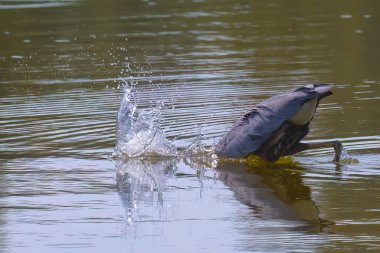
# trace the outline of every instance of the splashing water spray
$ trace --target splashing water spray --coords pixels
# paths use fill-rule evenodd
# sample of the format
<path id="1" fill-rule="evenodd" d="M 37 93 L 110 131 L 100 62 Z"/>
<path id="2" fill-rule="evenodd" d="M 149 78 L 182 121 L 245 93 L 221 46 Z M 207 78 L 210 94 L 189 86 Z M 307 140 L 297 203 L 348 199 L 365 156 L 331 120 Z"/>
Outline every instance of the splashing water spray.
<path id="1" fill-rule="evenodd" d="M 172 157 L 177 155 L 177 150 L 173 143 L 166 138 L 160 124 L 161 118 L 161 111 L 162 103 L 159 103 L 155 108 L 143 110 L 137 110 L 135 95 L 136 94 L 135 85 L 127 82 L 124 86 L 124 94 L 119 109 L 116 130 L 116 147 L 113 156 L 118 157 L 125 156 L 129 157 L 150 156 L 163 156 Z"/>
<path id="2" fill-rule="evenodd" d="M 334 148 L 335 153 L 334 155 L 333 162 L 334 162 L 338 164 L 352 164 L 360 162 L 358 160 L 351 157 L 348 152 L 340 141 L 335 141 Z"/>

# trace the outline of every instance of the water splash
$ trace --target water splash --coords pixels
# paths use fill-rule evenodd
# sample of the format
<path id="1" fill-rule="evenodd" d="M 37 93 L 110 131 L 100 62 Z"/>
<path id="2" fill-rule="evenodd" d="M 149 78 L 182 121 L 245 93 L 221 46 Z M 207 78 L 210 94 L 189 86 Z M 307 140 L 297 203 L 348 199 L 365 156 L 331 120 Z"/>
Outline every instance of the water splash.
<path id="1" fill-rule="evenodd" d="M 209 148 L 206 147 L 203 142 L 203 133 L 202 128 L 200 125 L 198 128 L 198 132 L 196 137 L 192 143 L 177 156 L 180 158 L 192 157 L 197 156 L 202 156 L 206 155 L 211 156 L 213 153 L 213 147 Z"/>
<path id="2" fill-rule="evenodd" d="M 342 165 L 349 164 L 355 164 L 360 162 L 356 159 L 351 157 L 351 156 L 348 152 L 346 148 L 340 142 L 340 147 L 338 152 L 336 149 L 335 153 L 336 152 L 335 156 L 338 156 L 339 158 L 337 163 Z M 334 159 L 335 161 L 335 158 Z"/>
<path id="3" fill-rule="evenodd" d="M 161 109 L 164 104 L 159 101 L 156 107 L 143 110 L 137 108 L 137 98 L 134 97 L 137 93 L 134 84 L 127 83 L 124 87 L 124 94 L 120 104 L 118 115 L 116 131 L 116 147 L 113 156 L 118 157 L 163 156 L 177 156 L 177 149 L 171 141 L 165 138 L 165 135 L 161 127 Z"/>

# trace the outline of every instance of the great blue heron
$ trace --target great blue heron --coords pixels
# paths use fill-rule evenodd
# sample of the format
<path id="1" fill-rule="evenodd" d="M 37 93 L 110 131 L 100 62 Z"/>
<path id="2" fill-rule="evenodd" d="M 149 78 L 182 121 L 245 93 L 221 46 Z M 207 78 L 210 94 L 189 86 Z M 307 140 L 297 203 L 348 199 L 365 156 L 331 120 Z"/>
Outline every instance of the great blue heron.
<path id="1" fill-rule="evenodd" d="M 272 162 L 277 161 L 280 157 L 290 155 L 309 149 L 325 147 L 334 147 L 335 152 L 334 161 L 338 161 L 342 148 L 342 144 L 338 141 L 318 143 L 302 143 L 300 142 L 307 134 L 309 130 L 309 125 L 321 99 L 332 94 L 332 85 L 328 84 L 310 84 L 291 91 L 272 97 L 261 102 L 247 113 L 235 123 L 230 130 L 216 145 L 214 151 L 217 155 L 235 158 L 244 158 L 252 154 L 254 154 L 265 160 Z"/>

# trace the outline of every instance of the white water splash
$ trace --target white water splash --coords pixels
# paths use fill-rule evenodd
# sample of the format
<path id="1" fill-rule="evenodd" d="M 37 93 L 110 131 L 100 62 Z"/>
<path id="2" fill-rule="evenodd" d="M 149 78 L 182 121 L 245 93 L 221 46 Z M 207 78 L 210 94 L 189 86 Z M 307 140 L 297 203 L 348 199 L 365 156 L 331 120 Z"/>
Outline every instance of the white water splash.
<path id="1" fill-rule="evenodd" d="M 359 163 L 359 161 L 351 156 L 348 152 L 346 148 L 342 145 L 342 147 L 338 155 L 339 155 L 339 161 L 337 163 L 341 165 L 350 164 L 354 164 Z"/>
<path id="2" fill-rule="evenodd" d="M 116 136 L 116 146 L 114 154 L 115 157 L 122 157 L 159 156 L 177 156 L 177 149 L 170 140 L 166 139 L 160 124 L 161 118 L 161 111 L 162 103 L 159 103 L 155 108 L 144 110 L 139 110 L 133 100 L 136 93 L 134 85 L 126 85 L 124 88 L 124 93 L 118 113 Z"/>
<path id="3" fill-rule="evenodd" d="M 205 148 L 207 147 L 203 144 L 203 135 L 201 126 L 199 126 L 198 131 L 198 133 L 196 137 L 192 143 L 178 155 L 181 159 L 182 158 L 193 156 L 202 156 L 207 155 L 211 156 L 213 153 L 213 147 L 209 148 Z"/>

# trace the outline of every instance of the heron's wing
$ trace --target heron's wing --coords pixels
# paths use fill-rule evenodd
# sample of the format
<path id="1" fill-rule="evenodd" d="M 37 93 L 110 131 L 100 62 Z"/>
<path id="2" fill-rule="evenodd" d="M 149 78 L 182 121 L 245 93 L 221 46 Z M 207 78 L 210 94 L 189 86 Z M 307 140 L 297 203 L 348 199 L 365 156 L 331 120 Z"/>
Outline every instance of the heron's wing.
<path id="1" fill-rule="evenodd" d="M 291 118 L 301 107 L 305 102 L 319 95 L 319 93 L 312 88 L 299 89 L 276 96 L 270 98 L 262 102 L 246 114 L 233 125 L 231 129 L 218 143 L 215 148 L 215 153 L 221 155 L 229 157 L 245 157 L 257 150 L 283 123 L 285 121 Z"/>

